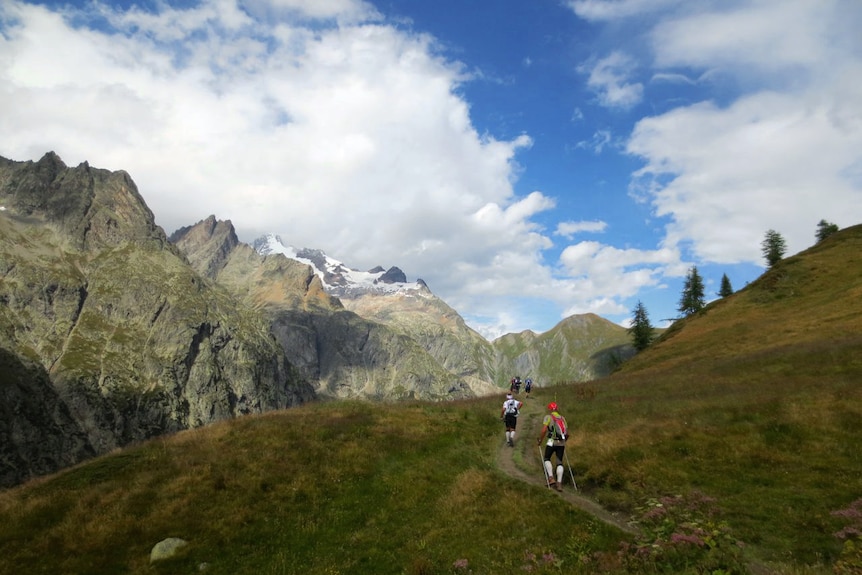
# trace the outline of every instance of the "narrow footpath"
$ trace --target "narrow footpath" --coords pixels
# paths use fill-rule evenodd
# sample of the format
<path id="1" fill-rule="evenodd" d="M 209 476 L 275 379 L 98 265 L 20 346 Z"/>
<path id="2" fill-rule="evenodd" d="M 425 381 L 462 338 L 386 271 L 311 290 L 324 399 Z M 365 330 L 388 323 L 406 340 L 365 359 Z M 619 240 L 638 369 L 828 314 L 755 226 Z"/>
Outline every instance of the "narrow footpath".
<path id="1" fill-rule="evenodd" d="M 498 435 L 500 442 L 496 458 L 498 467 L 509 476 L 526 483 L 547 489 L 547 484 L 542 468 L 540 447 L 536 445 L 535 440 L 540 430 L 541 422 L 545 412 L 542 400 L 534 397 L 527 399 L 523 393 L 515 397 L 524 404 L 520 412 L 514 448 L 507 446 L 502 426 Z M 580 494 L 571 483 L 571 477 L 567 468 L 562 493 L 555 490 L 549 491 L 604 522 L 636 536 L 639 532 L 635 526 L 629 524 L 625 518 L 609 511 L 594 501 Z M 523 461 L 534 463 L 535 473 L 527 473 L 515 464 L 514 455 L 516 451 L 522 455 Z M 574 456 L 569 454 L 570 459 Z"/>

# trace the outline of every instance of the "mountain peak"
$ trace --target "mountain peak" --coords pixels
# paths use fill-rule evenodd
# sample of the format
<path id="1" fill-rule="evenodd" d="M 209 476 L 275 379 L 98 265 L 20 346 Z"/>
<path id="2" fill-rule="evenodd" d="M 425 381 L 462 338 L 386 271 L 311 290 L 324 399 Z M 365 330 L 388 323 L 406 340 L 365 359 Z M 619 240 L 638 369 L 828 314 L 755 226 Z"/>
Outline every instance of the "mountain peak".
<path id="1" fill-rule="evenodd" d="M 348 267 L 343 263 L 325 254 L 324 250 L 308 248 L 299 249 L 284 244 L 281 238 L 275 234 L 267 234 L 253 241 L 253 248 L 262 255 L 281 254 L 289 258 L 311 266 L 315 273 L 321 280 L 327 293 L 340 298 L 354 298 L 369 294 L 383 295 L 401 293 L 431 293 L 425 281 L 408 282 L 406 275 L 400 268 L 393 266 L 386 270 L 383 266 L 377 266 L 366 272 Z"/>
<path id="2" fill-rule="evenodd" d="M 186 256 L 199 272 L 208 277 L 214 279 L 227 260 L 231 252 L 240 244 L 231 220 L 221 221 L 217 220 L 213 214 L 196 224 L 178 229 L 169 238 L 170 242 L 177 245 L 182 244 L 182 249 Z"/>
<path id="3" fill-rule="evenodd" d="M 392 267 L 384 273 L 379 277 L 377 281 L 390 284 L 397 283 L 407 283 L 407 278 L 403 271 L 397 267 Z"/>

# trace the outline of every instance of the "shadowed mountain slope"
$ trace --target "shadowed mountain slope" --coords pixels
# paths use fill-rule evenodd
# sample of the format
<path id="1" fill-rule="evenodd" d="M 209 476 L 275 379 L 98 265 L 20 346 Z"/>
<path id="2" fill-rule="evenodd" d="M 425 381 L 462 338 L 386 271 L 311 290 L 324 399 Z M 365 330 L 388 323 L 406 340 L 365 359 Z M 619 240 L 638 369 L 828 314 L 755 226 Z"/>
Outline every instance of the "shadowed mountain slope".
<path id="1" fill-rule="evenodd" d="M 0 161 L 0 253 L 0 347 L 6 360 L 2 376 L 5 416 L 0 423 L 0 481 L 6 485 L 142 439 L 239 415 L 286 407 L 313 398 L 312 390 L 294 374 L 263 318 L 248 307 L 240 306 L 223 290 L 202 279 L 168 241 L 126 173 L 94 169 L 85 163 L 68 169 L 55 154 L 47 154 L 38 162 Z"/>
<path id="2" fill-rule="evenodd" d="M 339 299 L 326 293 L 311 267 L 279 254 L 261 255 L 250 246 L 237 242 L 231 222 L 218 222 L 212 217 L 178 231 L 171 238 L 199 272 L 203 273 L 267 317 L 272 331 L 292 364 L 314 385 L 318 396 L 339 398 L 362 397 L 379 400 L 424 399 L 442 400 L 476 395 L 463 379 L 447 370 L 412 339 L 376 322 L 370 321 L 344 309 Z"/>

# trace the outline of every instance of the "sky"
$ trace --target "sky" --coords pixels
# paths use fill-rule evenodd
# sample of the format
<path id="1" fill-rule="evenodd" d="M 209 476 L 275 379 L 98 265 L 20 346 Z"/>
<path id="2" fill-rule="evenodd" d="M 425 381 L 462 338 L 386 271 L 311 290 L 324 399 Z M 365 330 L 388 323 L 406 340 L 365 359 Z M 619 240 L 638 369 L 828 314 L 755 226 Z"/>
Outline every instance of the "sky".
<path id="1" fill-rule="evenodd" d="M 763 238 L 772 229 L 786 239 L 788 257 L 813 245 L 821 219 L 843 228 L 862 222 L 862 3 L 856 0 L 182 0 L 100 1 L 0 1 L 0 156 L 19 161 L 35 160 L 53 150 L 68 164 L 127 171 L 166 234 L 211 216 L 232 222 L 243 243 L 274 232 L 288 245 L 318 249 L 356 269 L 399 266 L 411 281 L 420 279 L 487 338 L 529 329 L 541 334 L 569 315 L 591 313 L 626 326 L 639 302 L 659 328 L 676 318 L 685 277 L 694 267 L 704 280 L 707 301 L 717 298 L 723 274 L 737 291 L 764 272 Z"/>

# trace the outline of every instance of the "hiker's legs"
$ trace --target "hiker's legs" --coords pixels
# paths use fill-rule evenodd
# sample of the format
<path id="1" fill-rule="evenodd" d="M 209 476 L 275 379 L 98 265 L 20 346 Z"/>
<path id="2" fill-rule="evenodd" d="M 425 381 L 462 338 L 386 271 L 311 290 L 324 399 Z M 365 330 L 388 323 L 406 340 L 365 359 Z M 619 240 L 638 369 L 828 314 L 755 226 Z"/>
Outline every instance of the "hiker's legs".
<path id="1" fill-rule="evenodd" d="M 546 475 L 552 485 L 554 481 L 553 467 L 551 462 L 551 458 L 554 452 L 553 446 L 546 446 L 544 451 L 543 464 L 545 469 Z"/>
<path id="2" fill-rule="evenodd" d="M 505 414 L 505 422 L 507 431 L 506 434 L 506 438 L 507 442 L 510 446 L 514 446 L 515 432 L 517 420 L 515 416 L 511 414 Z"/>
<path id="3" fill-rule="evenodd" d="M 565 447 L 561 445 L 555 445 L 547 448 L 546 451 L 546 468 L 551 478 L 556 480 L 556 486 L 557 490 L 562 491 L 562 486 L 564 473 L 563 456 Z M 551 454 L 556 455 L 556 472 L 555 476 L 551 474 Z"/>

